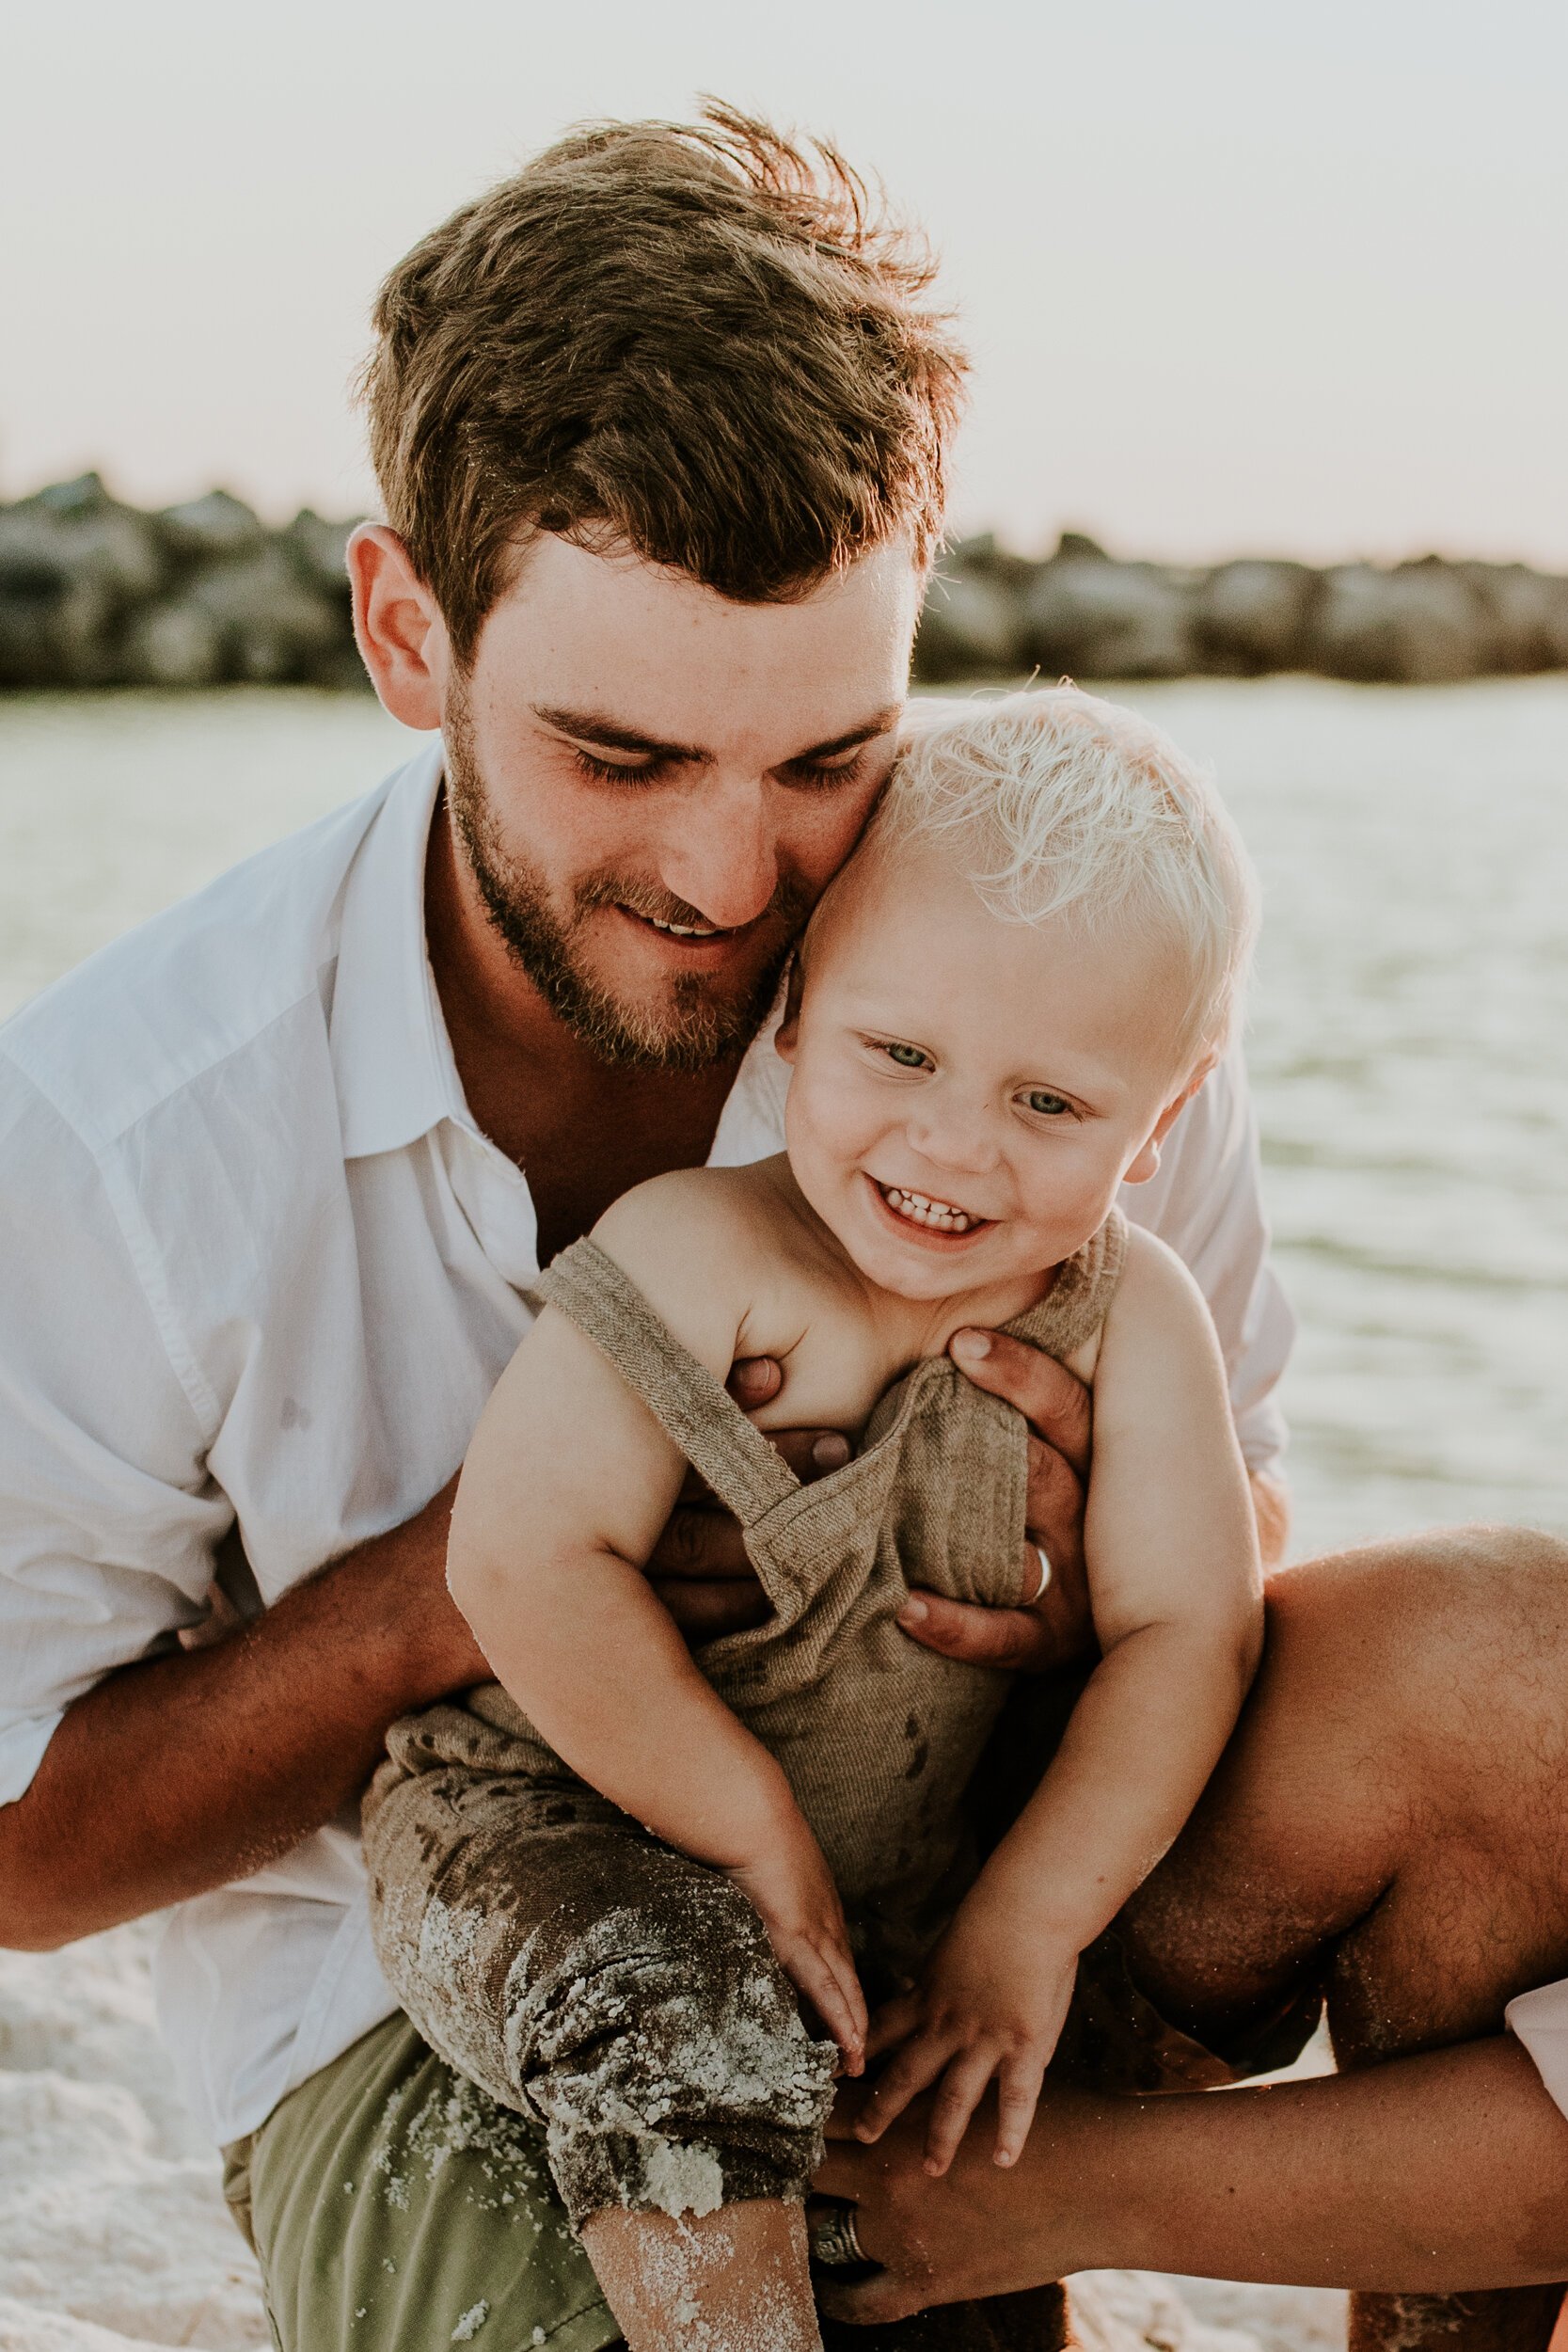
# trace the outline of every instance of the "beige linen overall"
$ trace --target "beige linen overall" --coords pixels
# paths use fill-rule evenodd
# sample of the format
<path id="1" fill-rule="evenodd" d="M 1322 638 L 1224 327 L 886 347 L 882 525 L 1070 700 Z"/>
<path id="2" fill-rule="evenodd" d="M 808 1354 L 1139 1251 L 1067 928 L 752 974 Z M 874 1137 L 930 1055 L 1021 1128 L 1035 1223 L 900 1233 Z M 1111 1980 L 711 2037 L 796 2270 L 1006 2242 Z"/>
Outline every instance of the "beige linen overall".
<path id="1" fill-rule="evenodd" d="M 726 1878 L 663 1845 L 571 1773 L 497 1684 L 395 1724 L 364 1810 L 376 1947 L 397 1997 L 435 2051 L 497 2099 L 543 2123 L 549 2163 L 574 2224 L 610 2204 L 701 2213 L 743 2198 L 804 2196 L 832 2094 L 833 2047 L 810 2036 L 752 1907 Z M 1016 1410 L 968 1383 L 945 1357 L 922 1360 L 878 1404 L 852 1461 L 804 1487 L 714 1377 L 675 1341 L 623 1271 L 591 1240 L 558 1258 L 536 1294 L 586 1331 L 738 1521 L 773 1613 L 763 1626 L 714 1641 L 697 1653 L 705 1676 L 781 1764 L 836 1877 L 867 1990 L 874 1999 L 911 1975 L 945 1924 L 976 1867 L 962 1801 L 1010 1678 L 923 1650 L 895 1623 L 911 1585 L 994 1605 L 1017 1603 L 1025 1552 L 1026 1427 Z M 1123 1264 L 1125 1225 L 1117 1212 L 1008 1331 L 1064 1361 L 1101 1326 Z"/>

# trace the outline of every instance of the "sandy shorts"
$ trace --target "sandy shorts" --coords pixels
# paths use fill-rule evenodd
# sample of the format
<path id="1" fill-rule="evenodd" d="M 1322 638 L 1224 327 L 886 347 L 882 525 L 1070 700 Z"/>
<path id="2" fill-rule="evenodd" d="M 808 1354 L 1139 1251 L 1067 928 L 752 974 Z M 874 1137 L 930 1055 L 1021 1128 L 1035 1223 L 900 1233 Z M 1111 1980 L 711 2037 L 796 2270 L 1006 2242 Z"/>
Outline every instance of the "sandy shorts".
<path id="1" fill-rule="evenodd" d="M 274 2340 L 280 2352 L 443 2352 L 449 2344 L 475 2344 L 479 2352 L 594 2352 L 623 2341 L 552 2184 L 537 2130 L 452 2073 L 400 2017 L 388 2021 L 282 2103 L 260 2132 L 227 2152 L 225 2189 L 237 2221 L 260 2257 Z M 1053 2287 L 869 2329 L 823 2324 L 828 2352 L 1050 2352 L 1062 2342 L 1065 2297 Z"/>
<path id="2" fill-rule="evenodd" d="M 402 2016 L 387 2021 L 285 2100 L 260 2131 L 226 2153 L 225 2189 L 237 2221 L 259 2256 L 277 2352 L 441 2352 L 450 2344 L 476 2343 L 482 2352 L 596 2352 L 622 2340 L 550 2176 L 542 2131 L 449 2068 Z M 1321 2003 L 1308 1992 L 1223 2058 L 1166 2024 L 1134 1986 L 1113 1937 L 1086 1954 L 1059 2062 L 1076 2078 L 1124 2090 L 1212 2087 L 1290 2063 L 1314 2031 Z M 1060 2295 L 1047 2289 L 932 2313 L 892 2328 L 825 2328 L 830 2352 L 1043 2352 L 1060 2341 Z"/>

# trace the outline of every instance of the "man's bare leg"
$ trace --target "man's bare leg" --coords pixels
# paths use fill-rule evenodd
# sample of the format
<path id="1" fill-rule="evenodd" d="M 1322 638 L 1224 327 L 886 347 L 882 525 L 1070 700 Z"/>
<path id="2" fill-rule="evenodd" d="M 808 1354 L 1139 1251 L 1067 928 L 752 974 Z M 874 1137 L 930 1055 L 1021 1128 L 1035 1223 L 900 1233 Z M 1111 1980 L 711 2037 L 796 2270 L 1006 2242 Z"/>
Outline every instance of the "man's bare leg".
<path id="1" fill-rule="evenodd" d="M 673 2218 L 659 2212 L 604 2210 L 583 2223 L 581 2236 L 602 2290 L 632 2352 L 820 2352 L 802 2207 L 778 2200 L 761 2200 L 724 2206 L 705 2216 Z"/>
<path id="2" fill-rule="evenodd" d="M 1368 1549 L 1283 1572 L 1271 1585 L 1269 1645 L 1263 1672 L 1236 1739 L 1188 1830 L 1128 1911 L 1129 1951 L 1140 1982 L 1172 2020 L 1215 2044 L 1269 2014 L 1312 1972 L 1322 1975 L 1338 2066 L 1347 2072 L 1497 2032 L 1513 1994 L 1568 1972 L 1568 1549 L 1517 1530 L 1477 1530 Z M 1451 2297 L 1356 2296 L 1350 2336 L 1354 2352 L 1532 2352 L 1548 2344 L 1562 2289 L 1524 2288 Z"/>

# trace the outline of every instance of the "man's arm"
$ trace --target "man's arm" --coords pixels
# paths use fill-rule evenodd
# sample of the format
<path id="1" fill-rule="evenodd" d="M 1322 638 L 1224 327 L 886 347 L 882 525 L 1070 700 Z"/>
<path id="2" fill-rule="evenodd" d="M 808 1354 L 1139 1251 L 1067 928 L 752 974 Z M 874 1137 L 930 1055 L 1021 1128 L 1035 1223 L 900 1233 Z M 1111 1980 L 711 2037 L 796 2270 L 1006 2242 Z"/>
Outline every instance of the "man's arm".
<path id="1" fill-rule="evenodd" d="M 413 1520 L 367 1542 L 290 1590 L 260 1618 L 212 1646 L 183 1650 L 112 1673 L 66 1710 L 29 1789 L 0 1810 L 0 1948 L 50 1949 L 258 1870 L 334 1818 L 369 1782 L 392 1721 L 492 1675 L 446 1586 L 446 1549 L 455 1476 Z M 692 1501 L 675 1512 L 649 1566 L 659 1597 L 691 1642 L 754 1621 L 767 1608 L 731 1518 Z M 808 1483 L 848 1457 L 837 1433 L 804 1431 L 774 1439 L 797 1475 Z"/>
<path id="2" fill-rule="evenodd" d="M 445 1589 L 444 1560 L 453 1480 L 408 1524 L 366 1543 L 286 1594 L 258 1620 L 214 1646 L 182 1651 L 113 1672 L 66 1710 L 29 1788 L 0 1811 L 0 1946 L 44 1950 L 253 1872 L 322 1826 L 360 1791 L 378 1759 L 388 1725 L 400 1715 L 489 1673 Z"/>
<path id="3" fill-rule="evenodd" d="M 868 2258 L 887 2266 L 862 2285 L 834 2289 L 826 2299 L 834 2313 L 866 2323 L 891 2321 L 927 2305 L 1022 2290 L 1080 2270 L 1117 2267 L 1423 2296 L 1554 2282 L 1568 2275 L 1568 2122 L 1547 2094 L 1528 2057 L 1510 2037 L 1495 2037 L 1352 2074 L 1250 2090 L 1115 2099 L 1048 2087 L 1023 2155 L 1010 2172 L 990 2162 L 989 2136 L 972 2134 L 943 2180 L 924 2171 L 925 2113 L 912 2109 L 876 2148 L 848 2137 L 861 2093 L 842 2093 L 817 2192 L 857 2203 L 857 2233 Z"/>

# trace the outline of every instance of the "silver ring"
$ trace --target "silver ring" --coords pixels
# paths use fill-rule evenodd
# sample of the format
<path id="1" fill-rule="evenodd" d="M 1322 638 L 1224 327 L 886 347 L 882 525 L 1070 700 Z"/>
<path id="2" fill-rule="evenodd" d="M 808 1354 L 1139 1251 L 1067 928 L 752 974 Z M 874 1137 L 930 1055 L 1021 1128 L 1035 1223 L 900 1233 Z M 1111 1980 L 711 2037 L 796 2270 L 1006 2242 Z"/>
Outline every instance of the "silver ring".
<path id="1" fill-rule="evenodd" d="M 855 2207 L 839 2203 L 831 2207 L 812 2225 L 811 2252 L 813 2260 L 822 2267 L 832 2268 L 866 2265 L 870 2262 L 858 2239 Z"/>
<path id="2" fill-rule="evenodd" d="M 1053 1571 L 1047 1555 L 1041 1547 L 1030 1541 L 1030 1547 L 1039 1563 L 1040 1576 L 1037 1587 L 1022 1605 L 1027 1608 L 1035 1606 L 1043 1597 L 1051 1582 Z"/>

